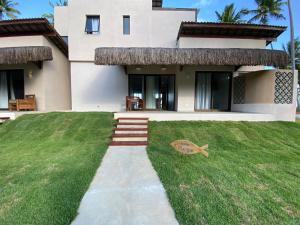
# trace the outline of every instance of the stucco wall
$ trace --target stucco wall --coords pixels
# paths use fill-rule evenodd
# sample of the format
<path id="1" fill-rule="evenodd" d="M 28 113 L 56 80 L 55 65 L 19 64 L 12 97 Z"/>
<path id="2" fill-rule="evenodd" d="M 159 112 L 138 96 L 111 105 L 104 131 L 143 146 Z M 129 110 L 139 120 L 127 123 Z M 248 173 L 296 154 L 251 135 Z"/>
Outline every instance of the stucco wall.
<path id="1" fill-rule="evenodd" d="M 128 77 L 125 73 L 124 68 L 120 66 L 97 66 L 93 63 L 85 62 L 72 62 L 71 67 L 72 101 L 72 109 L 75 111 L 109 111 L 113 112 L 120 111 L 125 109 L 125 98 L 128 94 Z"/>
<path id="2" fill-rule="evenodd" d="M 18 47 L 35 46 L 43 46 L 44 42 L 44 37 L 42 36 L 20 36 L 16 37 L 1 37 L 0 40 L 0 47 Z"/>
<path id="3" fill-rule="evenodd" d="M 246 88 L 245 103 L 248 104 L 269 104 L 274 102 L 275 80 L 274 72 L 272 71 L 261 71 L 257 72 L 254 72 L 247 75 L 246 76 Z"/>
<path id="4" fill-rule="evenodd" d="M 54 10 L 54 16 L 55 20 L 54 23 L 54 27 L 58 33 L 62 36 L 68 36 L 69 19 L 69 7 L 65 6 L 61 6 L 59 7 L 55 7 Z"/>
<path id="5" fill-rule="evenodd" d="M 199 38 L 185 37 L 181 37 L 178 42 L 178 46 L 181 48 L 239 48 L 260 49 L 265 49 L 266 45 L 266 41 L 264 40 L 243 39 L 227 38 Z"/>
<path id="6" fill-rule="evenodd" d="M 51 61 L 44 62 L 43 66 L 43 70 L 45 93 L 45 107 L 47 111 L 60 110 L 67 110 L 71 109 L 71 95 L 70 64 L 67 57 L 51 42 L 44 38 L 44 45 L 52 48 L 53 60 Z"/>
<path id="7" fill-rule="evenodd" d="M 181 21 L 195 21 L 195 11 L 191 10 L 152 10 L 152 0 L 133 0 L 127 1 L 121 0 L 99 1 L 93 1 L 93 4 L 87 4 L 85 0 L 71 0 L 67 9 L 60 10 L 55 9 L 55 28 L 64 35 L 68 29 L 70 57 L 70 61 L 92 61 L 94 58 L 94 50 L 98 47 L 176 47 L 176 38 Z M 100 34 L 88 35 L 85 33 L 86 15 L 100 15 Z M 123 35 L 123 15 L 129 15 L 131 22 L 130 35 Z"/>

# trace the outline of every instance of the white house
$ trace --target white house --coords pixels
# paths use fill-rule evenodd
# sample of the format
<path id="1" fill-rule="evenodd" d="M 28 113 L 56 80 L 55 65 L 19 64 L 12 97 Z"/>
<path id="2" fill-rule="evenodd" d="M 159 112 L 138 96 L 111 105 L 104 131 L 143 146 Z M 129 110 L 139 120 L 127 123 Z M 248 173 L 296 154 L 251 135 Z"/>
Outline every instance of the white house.
<path id="1" fill-rule="evenodd" d="M 266 47 L 287 29 L 285 27 L 248 24 L 237 24 L 203 23 L 197 22 L 197 9 L 164 8 L 162 0 L 109 0 L 93 1 L 92 5 L 83 0 L 70 0 L 68 6 L 55 7 L 55 30 L 68 44 L 68 60 L 65 64 L 70 66 L 72 111 L 104 111 L 117 112 L 116 116 L 128 116 L 132 113 L 136 115 L 149 117 L 153 119 L 162 120 L 182 119 L 187 120 L 199 119 L 210 120 L 236 120 L 263 121 L 280 120 L 295 121 L 297 72 L 293 75 L 292 71 L 280 70 L 287 67 L 288 60 L 285 52 L 276 50 L 270 50 Z M 139 113 L 126 111 L 126 109 L 138 109 L 142 109 Z M 265 69 L 272 66 L 273 70 Z"/>

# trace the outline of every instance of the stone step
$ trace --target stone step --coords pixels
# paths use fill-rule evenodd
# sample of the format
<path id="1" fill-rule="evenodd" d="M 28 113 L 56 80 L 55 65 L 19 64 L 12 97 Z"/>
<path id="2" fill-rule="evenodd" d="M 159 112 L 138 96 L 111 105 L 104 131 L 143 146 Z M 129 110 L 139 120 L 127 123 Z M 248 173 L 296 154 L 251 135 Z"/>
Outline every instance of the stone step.
<path id="1" fill-rule="evenodd" d="M 114 131 L 115 134 L 148 134 L 148 129 L 146 128 L 115 128 Z"/>
<path id="2" fill-rule="evenodd" d="M 148 141 L 148 134 L 115 134 L 112 136 L 112 140 L 116 142 L 135 142 L 140 141 L 144 142 Z"/>
<path id="3" fill-rule="evenodd" d="M 11 119 L 9 118 L 11 117 L 0 117 L 0 124 L 5 122 Z"/>
<path id="4" fill-rule="evenodd" d="M 147 124 L 148 122 L 148 120 L 139 120 L 125 119 L 119 119 L 118 122 L 121 123 L 143 123 Z"/>
<path id="5" fill-rule="evenodd" d="M 117 119 L 119 123 L 148 123 L 148 118 L 126 118 L 122 117 L 124 118 L 119 118 Z"/>
<path id="6" fill-rule="evenodd" d="M 142 141 L 136 142 L 118 142 L 115 141 L 111 142 L 110 146 L 147 146 L 148 144 L 148 142 L 140 142 Z"/>
<path id="7" fill-rule="evenodd" d="M 117 123 L 117 128 L 148 128 L 148 124 L 146 123 Z"/>

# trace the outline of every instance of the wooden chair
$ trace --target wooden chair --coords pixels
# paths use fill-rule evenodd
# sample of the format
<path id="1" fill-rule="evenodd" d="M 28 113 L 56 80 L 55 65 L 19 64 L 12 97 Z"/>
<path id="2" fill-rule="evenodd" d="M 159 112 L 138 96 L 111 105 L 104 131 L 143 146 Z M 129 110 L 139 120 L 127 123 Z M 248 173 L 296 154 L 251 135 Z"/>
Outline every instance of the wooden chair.
<path id="1" fill-rule="evenodd" d="M 135 108 L 132 106 L 136 105 L 138 107 L 134 109 L 140 110 L 144 110 L 144 101 L 138 97 L 128 96 L 126 96 L 126 111 L 131 111 Z"/>
<path id="2" fill-rule="evenodd" d="M 27 95 L 26 94 L 25 99 L 17 99 L 16 102 L 16 110 L 19 111 L 23 110 L 36 111 L 36 99 L 35 95 Z"/>
<path id="3" fill-rule="evenodd" d="M 15 100 L 9 100 L 9 111 L 16 111 L 17 109 L 17 101 Z"/>

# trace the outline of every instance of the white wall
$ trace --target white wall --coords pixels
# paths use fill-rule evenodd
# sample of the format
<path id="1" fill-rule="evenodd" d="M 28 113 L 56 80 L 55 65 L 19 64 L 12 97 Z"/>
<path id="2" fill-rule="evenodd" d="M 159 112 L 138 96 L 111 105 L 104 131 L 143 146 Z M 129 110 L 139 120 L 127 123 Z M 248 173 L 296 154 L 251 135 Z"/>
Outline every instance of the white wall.
<path id="1" fill-rule="evenodd" d="M 17 47 L 36 46 L 43 46 L 44 42 L 44 37 L 42 36 L 19 36 L 15 37 L 1 37 L 0 40 L 0 47 L 4 48 L 5 47 Z"/>
<path id="2" fill-rule="evenodd" d="M 51 42 L 44 38 L 44 46 L 48 46 L 52 48 L 53 60 L 51 61 L 47 61 L 43 63 L 43 69 L 45 96 L 45 108 L 47 111 L 60 110 L 67 110 L 71 109 L 71 91 L 70 68 L 70 64 L 67 57 Z"/>
<path id="3" fill-rule="evenodd" d="M 55 20 L 54 23 L 54 27 L 58 33 L 62 36 L 68 36 L 69 19 L 69 7 L 65 6 L 61 6 L 59 7 L 55 7 L 54 10 L 54 16 Z"/>
<path id="4" fill-rule="evenodd" d="M 72 101 L 72 109 L 76 111 L 112 111 L 110 112 L 125 110 L 125 99 L 128 94 L 128 77 L 125 73 L 124 68 L 120 66 L 98 66 L 93 63 L 85 62 L 71 62 L 71 67 Z"/>
<path id="5" fill-rule="evenodd" d="M 176 47 L 176 39 L 181 21 L 195 21 L 195 10 L 152 10 L 152 0 L 127 0 L 93 1 L 93 4 L 87 4 L 85 0 L 71 0 L 67 9 L 55 9 L 55 27 L 62 35 L 66 35 L 64 31 L 68 30 L 70 58 L 71 61 L 94 61 L 94 52 L 97 47 Z M 100 15 L 100 34 L 89 35 L 85 34 L 86 15 Z M 131 23 L 131 31 L 130 35 L 123 35 L 123 15 L 130 15 Z M 67 30 L 66 26 L 70 27 Z"/>
<path id="6" fill-rule="evenodd" d="M 184 37 L 180 37 L 179 41 L 178 42 L 178 46 L 181 48 L 239 48 L 260 49 L 265 49 L 266 45 L 266 41 L 264 40 L 243 39 L 227 38 L 200 38 Z"/>

